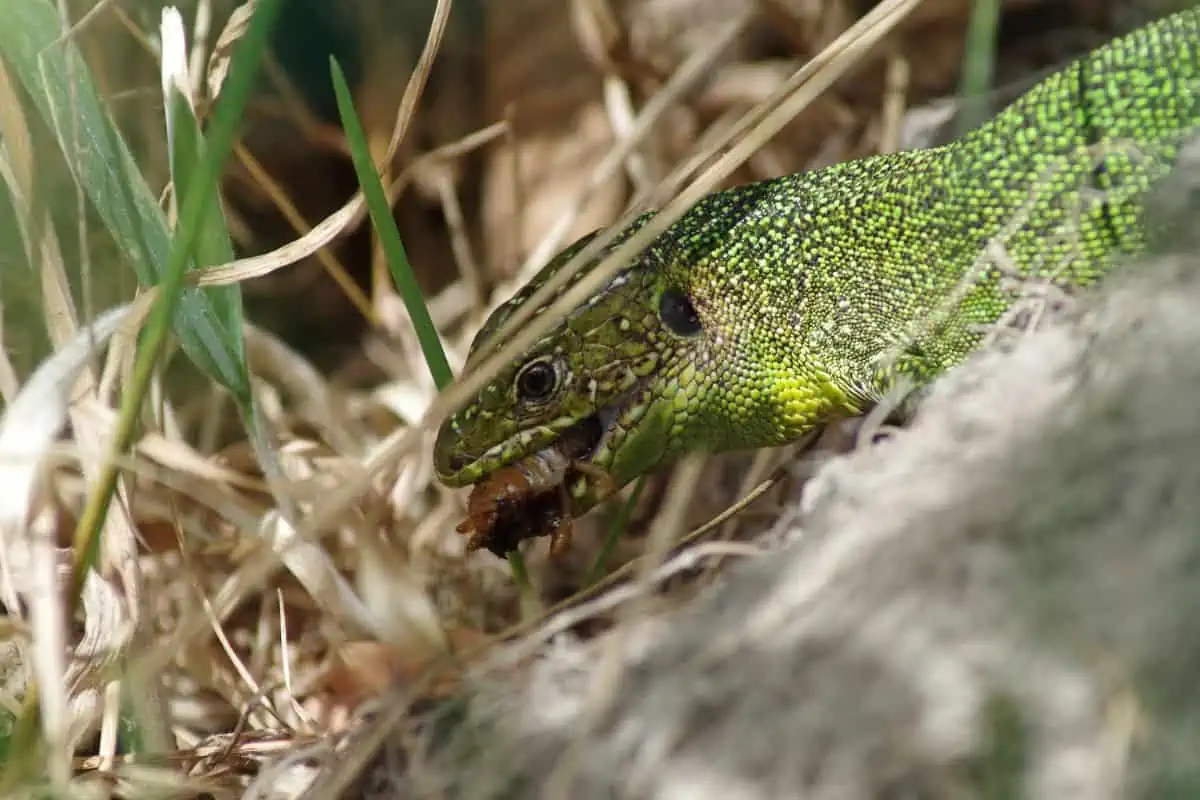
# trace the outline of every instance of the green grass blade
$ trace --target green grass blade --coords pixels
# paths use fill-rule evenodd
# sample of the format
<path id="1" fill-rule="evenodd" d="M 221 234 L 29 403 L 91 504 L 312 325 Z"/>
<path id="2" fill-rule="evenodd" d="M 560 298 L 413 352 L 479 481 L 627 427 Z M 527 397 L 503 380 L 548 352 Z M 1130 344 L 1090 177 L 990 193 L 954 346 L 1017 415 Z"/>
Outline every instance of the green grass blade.
<path id="1" fill-rule="evenodd" d="M 995 64 L 1000 12 L 1000 0 L 974 0 L 971 9 L 958 95 L 962 100 L 962 110 L 955 124 L 957 135 L 961 136 L 971 130 L 991 116 L 987 101 L 988 92 L 992 89 Z"/>
<path id="2" fill-rule="evenodd" d="M 145 286 L 160 282 L 171 247 L 171 235 L 163 214 L 103 104 L 83 60 L 73 42 L 61 40 L 61 21 L 51 0 L 0 0 L 0 54 L 9 64 L 55 136 L 76 181 L 80 183 L 111 234 Z M 182 292 L 173 324 L 185 353 L 203 370 L 241 399 L 249 396 L 249 383 L 244 361 L 240 327 L 227 327 L 233 319 L 240 320 L 240 291 L 236 286 L 200 290 L 188 288 Z"/>
<path id="3" fill-rule="evenodd" d="M 603 578 L 608 565 L 608 561 L 626 530 L 634 508 L 639 500 L 645 484 L 645 476 L 642 476 L 636 483 L 627 501 L 619 506 L 597 556 L 582 582 L 584 588 L 591 587 Z"/>
<path id="4" fill-rule="evenodd" d="M 249 98 L 259 63 L 266 49 L 271 28 L 279 11 L 281 0 L 259 0 L 244 36 L 236 45 L 230 74 L 215 108 L 207 146 L 201 149 L 192 184 L 182 200 L 179 221 L 159 287 L 161 291 L 148 317 L 130 378 L 123 388 L 120 410 L 113 438 L 112 453 L 99 476 L 82 513 L 74 536 L 75 569 L 73 575 L 73 600 L 78 597 L 86 570 L 94 563 L 101 524 L 106 515 L 116 480 L 115 456 L 126 451 L 132 440 L 139 412 L 178 303 L 182 298 L 183 279 L 206 218 L 216 197 L 217 184 L 225 159 L 232 148 L 241 117 Z M 252 407 L 248 390 L 244 407 Z"/>
<path id="5" fill-rule="evenodd" d="M 367 140 L 358 118 L 349 87 L 335 58 L 330 58 L 332 82 L 347 144 L 363 195 L 395 283 L 412 321 L 424 357 L 437 388 L 442 390 L 454 380 L 439 336 L 410 265 L 383 186 L 371 156 Z M 536 601 L 521 554 L 514 551 L 508 557 L 512 573 L 527 612 Z"/>
<path id="6" fill-rule="evenodd" d="M 358 119 L 349 88 L 342 72 L 335 59 L 331 59 L 331 70 L 334 89 L 348 147 L 367 206 L 394 280 L 414 326 L 418 340 L 436 386 L 440 389 L 449 384 L 453 378 L 441 341 L 409 263 L 384 189 L 372 159 L 364 132 Z"/>

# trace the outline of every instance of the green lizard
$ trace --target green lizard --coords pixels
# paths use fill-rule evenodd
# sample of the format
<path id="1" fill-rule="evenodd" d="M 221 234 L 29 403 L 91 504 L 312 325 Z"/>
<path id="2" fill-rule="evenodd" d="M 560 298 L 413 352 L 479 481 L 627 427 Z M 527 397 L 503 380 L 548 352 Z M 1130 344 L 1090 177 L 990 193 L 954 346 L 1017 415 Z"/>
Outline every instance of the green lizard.
<path id="1" fill-rule="evenodd" d="M 1148 189 L 1171 168 L 1184 137 L 1200 125 L 1200 8 L 1176 13 L 1120 38 L 1040 82 L 985 125 L 942 147 L 877 156 L 718 192 L 700 201 L 589 300 L 560 322 L 440 427 L 433 453 L 437 474 L 447 486 L 477 485 L 542 454 L 554 455 L 556 468 L 499 493 L 499 505 L 528 506 L 531 526 L 555 523 L 553 508 L 531 503 L 531 495 L 553 488 L 562 493 L 562 515 L 580 516 L 612 490 L 689 452 L 760 448 L 788 443 L 836 417 L 859 415 L 878 402 L 901 376 L 923 383 L 961 361 L 1012 303 L 1011 274 L 1082 288 L 1104 277 L 1116 257 L 1142 251 L 1149 235 L 1142 213 Z M 472 360 L 500 346 L 493 336 L 507 317 L 583 245 L 587 236 L 558 256 L 488 320 L 471 347 Z M 645 223 L 646 214 L 621 234 L 618 244 Z M 475 523 L 484 539 L 495 520 Z M 516 543 L 497 542 L 497 553 Z"/>

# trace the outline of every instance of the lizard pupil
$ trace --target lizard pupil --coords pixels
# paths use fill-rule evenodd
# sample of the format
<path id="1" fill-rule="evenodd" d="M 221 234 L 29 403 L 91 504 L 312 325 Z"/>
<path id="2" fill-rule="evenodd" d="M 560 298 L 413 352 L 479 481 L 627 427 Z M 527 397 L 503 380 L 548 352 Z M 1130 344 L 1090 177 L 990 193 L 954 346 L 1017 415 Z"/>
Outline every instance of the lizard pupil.
<path id="1" fill-rule="evenodd" d="M 554 392 L 557 382 L 557 372 L 553 365 L 545 361 L 536 361 L 525 367 L 517 378 L 517 386 L 518 394 L 521 400 L 535 402 L 544 400 Z"/>
<path id="2" fill-rule="evenodd" d="M 680 336 L 691 337 L 701 332 L 701 322 L 697 313 L 689 298 L 683 291 L 669 287 L 662 294 L 659 301 L 659 315 L 664 325 L 670 330 Z"/>

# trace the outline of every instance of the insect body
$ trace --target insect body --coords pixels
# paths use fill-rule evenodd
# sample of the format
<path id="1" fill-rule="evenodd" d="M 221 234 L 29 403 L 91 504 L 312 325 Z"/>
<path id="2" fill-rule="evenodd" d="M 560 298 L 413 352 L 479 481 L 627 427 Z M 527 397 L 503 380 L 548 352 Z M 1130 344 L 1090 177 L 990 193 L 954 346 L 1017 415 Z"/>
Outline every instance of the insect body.
<path id="1" fill-rule="evenodd" d="M 552 554 L 562 552 L 569 542 L 572 525 L 563 496 L 565 479 L 571 460 L 554 447 L 550 447 L 500 469 L 474 487 L 468 501 L 468 517 L 457 526 L 457 532 L 469 535 L 467 546 L 469 551 L 485 548 L 499 557 L 516 548 L 522 539 L 548 535 Z"/>

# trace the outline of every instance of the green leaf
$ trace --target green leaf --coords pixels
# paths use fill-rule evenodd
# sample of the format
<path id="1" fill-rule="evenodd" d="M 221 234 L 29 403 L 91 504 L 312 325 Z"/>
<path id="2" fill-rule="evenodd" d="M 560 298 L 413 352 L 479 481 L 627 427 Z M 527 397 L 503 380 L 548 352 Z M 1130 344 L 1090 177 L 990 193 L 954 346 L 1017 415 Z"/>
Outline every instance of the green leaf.
<path id="1" fill-rule="evenodd" d="M 159 283 L 171 246 L 171 235 L 164 216 L 107 110 L 73 41 L 62 37 L 61 21 L 51 0 L 0 0 L 0 54 L 9 64 L 54 135 L 76 180 L 82 187 L 143 285 Z M 241 337 L 241 297 L 239 287 L 184 288 L 172 324 L 186 354 L 204 371 L 229 389 L 239 399 L 248 398 L 250 390 Z"/>

